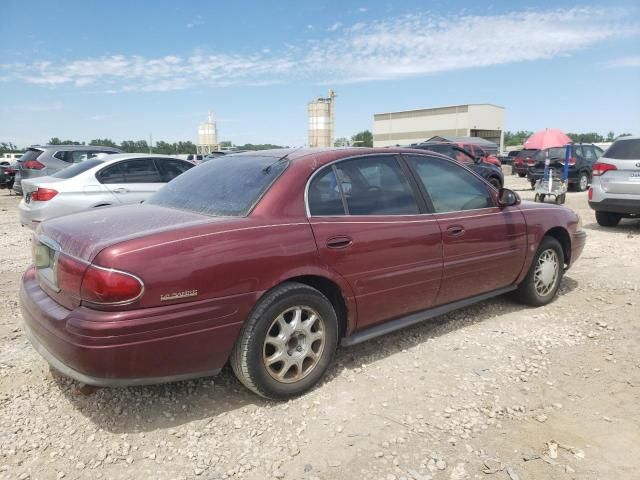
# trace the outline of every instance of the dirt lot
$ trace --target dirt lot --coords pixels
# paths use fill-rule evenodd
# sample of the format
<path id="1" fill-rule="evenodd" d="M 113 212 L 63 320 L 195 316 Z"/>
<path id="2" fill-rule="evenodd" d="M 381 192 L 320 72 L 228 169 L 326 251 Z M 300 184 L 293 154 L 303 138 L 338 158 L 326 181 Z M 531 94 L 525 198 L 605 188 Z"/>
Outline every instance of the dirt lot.
<path id="1" fill-rule="evenodd" d="M 20 275 L 29 262 L 28 232 L 17 225 L 17 198 L 0 192 L 0 478 L 154 478 L 431 479 L 640 479 L 640 221 L 624 221 L 615 229 L 598 228 L 584 193 L 569 193 L 567 203 L 581 215 L 589 239 L 580 261 L 565 275 L 558 300 L 541 309 L 528 309 L 503 296 L 438 319 L 349 349 L 341 349 L 324 383 L 304 397 L 285 403 L 267 402 L 245 391 L 228 370 L 215 378 L 153 387 L 91 390 L 54 374 L 29 345 L 21 330 L 17 294 Z M 525 181 L 507 175 L 507 185 L 520 191 L 524 199 L 533 197 Z"/>

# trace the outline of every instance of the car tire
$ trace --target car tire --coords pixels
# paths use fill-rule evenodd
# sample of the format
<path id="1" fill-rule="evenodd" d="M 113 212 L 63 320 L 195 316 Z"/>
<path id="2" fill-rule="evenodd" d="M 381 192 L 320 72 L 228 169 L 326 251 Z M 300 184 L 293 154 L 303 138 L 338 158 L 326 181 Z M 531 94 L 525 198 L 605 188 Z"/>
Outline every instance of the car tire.
<path id="1" fill-rule="evenodd" d="M 576 191 L 583 192 L 587 190 L 589 185 L 589 174 L 586 172 L 581 172 L 578 177 L 575 187 Z"/>
<path id="2" fill-rule="evenodd" d="M 534 190 L 535 190 L 536 180 L 530 180 L 531 189 Z"/>
<path id="3" fill-rule="evenodd" d="M 301 283 L 287 282 L 267 293 L 259 301 L 246 321 L 232 352 L 230 362 L 235 375 L 248 389 L 265 398 L 281 400 L 301 395 L 312 387 L 321 379 L 332 360 L 338 343 L 338 323 L 335 311 L 330 301 L 318 290 Z"/>
<path id="4" fill-rule="evenodd" d="M 617 226 L 620 221 L 622 217 L 620 214 L 612 213 L 610 212 L 596 211 L 595 214 L 597 222 L 600 226 L 608 227 L 612 227 Z"/>
<path id="5" fill-rule="evenodd" d="M 518 173 L 518 175 L 520 178 L 524 178 L 526 175 L 526 173 L 520 173 L 522 172 Z"/>
<path id="6" fill-rule="evenodd" d="M 558 240 L 552 237 L 545 236 L 537 250 L 528 273 L 515 292 L 516 298 L 523 303 L 532 306 L 542 306 L 551 302 L 554 298 L 559 288 L 564 271 L 564 255 L 562 247 Z"/>

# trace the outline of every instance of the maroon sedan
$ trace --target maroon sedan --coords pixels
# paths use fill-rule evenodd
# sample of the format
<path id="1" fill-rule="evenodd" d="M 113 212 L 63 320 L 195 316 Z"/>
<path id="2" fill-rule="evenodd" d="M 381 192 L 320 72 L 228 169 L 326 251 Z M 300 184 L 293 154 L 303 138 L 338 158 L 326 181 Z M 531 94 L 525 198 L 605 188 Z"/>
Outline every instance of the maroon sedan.
<path id="1" fill-rule="evenodd" d="M 426 150 L 385 149 L 280 150 L 224 156 L 199 165 L 168 184 L 143 204 L 100 209 L 49 220 L 40 226 L 33 239 L 34 265 L 24 274 L 20 296 L 25 330 L 34 347 L 56 370 L 87 384 L 112 386 L 162 382 L 215 374 L 229 361 L 241 383 L 264 397 L 285 398 L 305 392 L 323 376 L 338 344 L 351 345 L 512 290 L 527 305 L 543 305 L 555 298 L 563 273 L 580 255 L 586 238 L 576 214 L 562 206 L 521 203 L 516 193 L 504 188 L 498 192 L 473 172 L 444 156 Z"/>

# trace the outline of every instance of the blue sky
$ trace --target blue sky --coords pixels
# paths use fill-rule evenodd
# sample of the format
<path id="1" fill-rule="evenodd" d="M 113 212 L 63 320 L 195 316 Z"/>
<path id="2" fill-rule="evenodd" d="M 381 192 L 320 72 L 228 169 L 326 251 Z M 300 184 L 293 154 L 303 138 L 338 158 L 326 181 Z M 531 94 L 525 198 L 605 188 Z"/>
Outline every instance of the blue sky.
<path id="1" fill-rule="evenodd" d="M 53 136 L 88 141 L 94 138 L 138 139 L 197 140 L 197 126 L 213 109 L 221 139 L 238 143 L 273 143 L 297 146 L 306 143 L 306 102 L 333 88 L 336 92 L 336 135 L 347 136 L 372 127 L 374 113 L 463 103 L 493 103 L 506 107 L 506 130 L 557 128 L 567 131 L 640 132 L 640 7 L 634 1 L 588 2 L 540 1 L 536 2 L 408 1 L 216 1 L 52 1 L 3 0 L 0 5 L 0 140 L 22 145 L 44 142 Z"/>

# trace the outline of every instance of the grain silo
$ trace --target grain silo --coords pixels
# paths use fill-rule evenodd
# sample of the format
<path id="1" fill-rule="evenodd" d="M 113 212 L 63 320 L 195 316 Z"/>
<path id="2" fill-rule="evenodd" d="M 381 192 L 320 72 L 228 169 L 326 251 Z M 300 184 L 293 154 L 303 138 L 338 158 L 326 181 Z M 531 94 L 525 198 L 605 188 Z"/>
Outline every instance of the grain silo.
<path id="1" fill-rule="evenodd" d="M 310 147 L 332 147 L 334 140 L 334 101 L 336 95 L 333 90 L 329 90 L 327 98 L 318 97 L 316 100 L 309 102 L 308 106 L 309 128 L 309 136 L 308 143 Z"/>
<path id="2" fill-rule="evenodd" d="M 208 121 L 199 125 L 198 132 L 198 138 L 197 153 L 204 155 L 219 150 L 217 126 L 215 120 L 214 122 L 212 112 L 208 112 Z"/>

